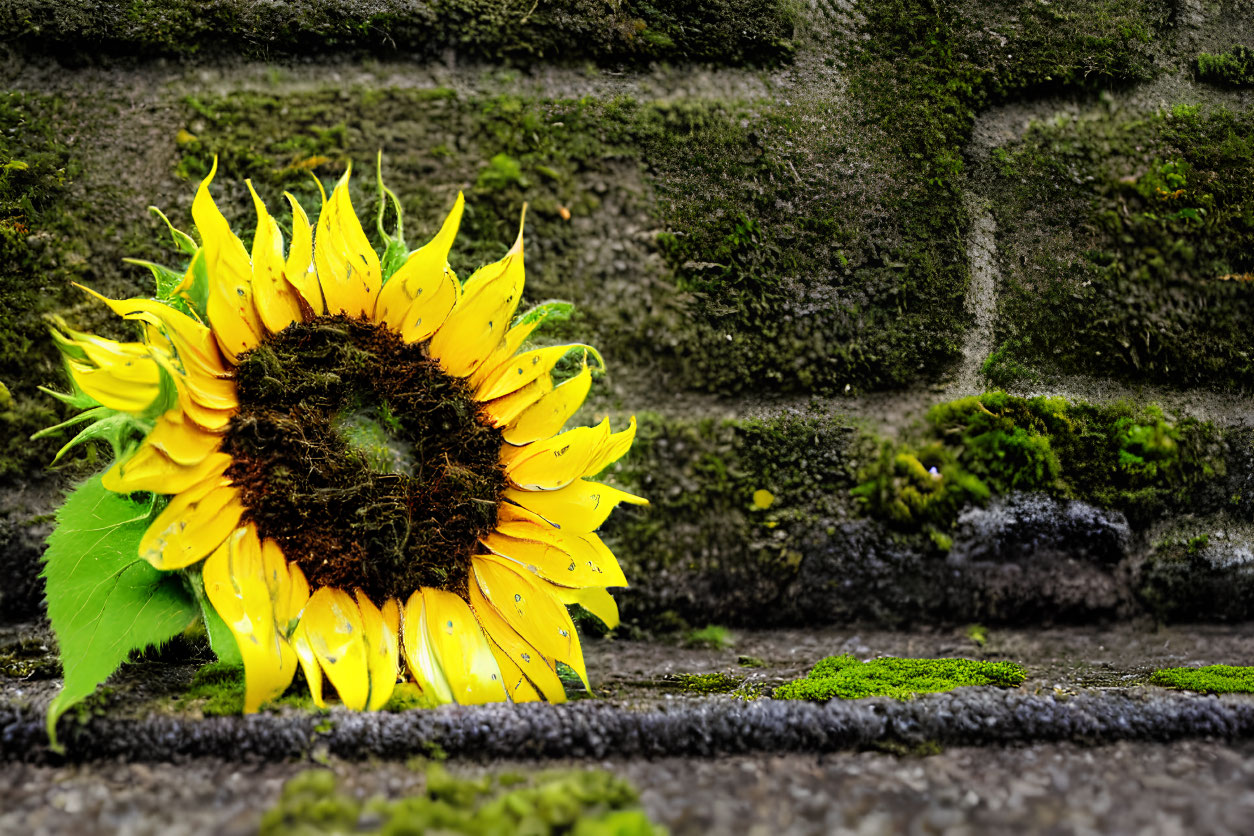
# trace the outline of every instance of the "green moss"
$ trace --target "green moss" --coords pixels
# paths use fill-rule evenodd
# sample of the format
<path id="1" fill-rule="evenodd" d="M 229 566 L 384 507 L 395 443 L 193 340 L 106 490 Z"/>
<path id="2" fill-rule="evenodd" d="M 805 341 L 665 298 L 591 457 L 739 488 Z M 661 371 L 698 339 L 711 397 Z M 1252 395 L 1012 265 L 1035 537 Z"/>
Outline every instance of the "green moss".
<path id="1" fill-rule="evenodd" d="M 1254 693 L 1254 667 L 1243 667 L 1224 665 L 1213 665 L 1193 668 L 1188 667 L 1172 668 L 1156 670 L 1149 679 L 1152 684 L 1173 688 L 1216 694 L 1231 693 Z"/>
<path id="2" fill-rule="evenodd" d="M 666 684 L 686 693 L 701 695 L 721 693 L 730 693 L 737 690 L 743 683 L 744 679 L 724 673 L 707 673 L 703 674 L 677 674 L 667 677 Z"/>
<path id="3" fill-rule="evenodd" d="M 1234 46 L 1231 50 L 1217 54 L 1205 53 L 1199 54 L 1196 60 L 1196 73 L 1199 79 L 1221 85 L 1237 87 L 1254 85 L 1254 49 L 1243 46 Z"/>
<path id="4" fill-rule="evenodd" d="M 1005 243 L 996 333 L 1004 360 L 1033 370 L 1088 374 L 1181 386 L 1248 389 L 1254 361 L 1247 348 L 1254 339 L 1254 319 L 1249 284 L 1254 278 L 1254 199 L 1247 184 L 1254 175 L 1254 114 L 1181 105 L 1149 117 L 1064 120 L 1034 126 L 1022 141 L 1002 150 L 994 212 Z"/>
<path id="5" fill-rule="evenodd" d="M 904 700 L 920 694 L 942 692 L 965 686 L 985 686 L 1018 687 L 1028 676 L 1023 666 L 1008 662 L 991 662 L 960 659 L 907 659 L 888 657 L 859 662 L 850 655 L 826 657 L 817 663 L 807 676 L 775 688 L 775 699 L 795 699 L 823 701 L 835 698 L 850 699 L 878 696 L 886 696 Z"/>
<path id="6" fill-rule="evenodd" d="M 653 825 L 638 805 L 636 792 L 626 781 L 601 771 L 542 772 L 529 776 L 512 773 L 474 778 L 455 776 L 439 764 L 427 764 L 425 791 L 419 795 L 393 800 L 377 797 L 362 801 L 340 787 L 332 772 L 310 769 L 285 783 L 279 803 L 263 815 L 260 832 L 264 836 L 333 833 L 419 833 L 498 834 L 502 833 L 567 834 L 574 836 L 652 836 L 666 831 Z"/>
<path id="7" fill-rule="evenodd" d="M 52 51 L 81 61 L 100 56 L 145 57 L 239 56 L 256 60 L 329 53 L 438 60 L 445 50 L 454 49 L 461 59 L 528 63 L 537 59 L 571 62 L 591 59 L 609 64 L 644 64 L 657 60 L 687 60 L 732 64 L 774 64 L 791 56 L 794 19 L 792 5 L 778 0 L 722 0 L 712 3 L 675 0 L 607 4 L 578 0 L 558 0 L 528 9 L 475 0 L 420 0 L 393 11 L 364 11 L 340 2 L 311 2 L 297 8 L 262 4 L 197 4 L 188 0 L 144 0 L 106 14 L 87 0 L 31 3 L 8 15 L 0 32 L 29 50 Z"/>
<path id="8" fill-rule="evenodd" d="M 714 649 L 724 649 L 732 644 L 731 632 L 725 627 L 713 625 L 709 625 L 704 628 L 690 631 L 685 637 L 685 644 L 691 647 Z"/>
<path id="9" fill-rule="evenodd" d="M 245 693 L 245 679 L 243 666 L 215 661 L 203 666 L 197 671 L 188 687 L 174 702 L 174 709 L 181 711 L 197 710 L 207 716 L 227 716 L 238 715 L 243 712 Z M 284 706 L 302 711 L 317 712 L 325 711 L 314 704 L 307 686 L 302 676 L 298 676 L 283 695 L 263 705 L 263 708 L 276 709 Z M 407 705 L 395 709 L 389 701 L 388 710 L 403 710 Z"/>
<path id="10" fill-rule="evenodd" d="M 991 496 L 1016 490 L 1044 492 L 1123 511 L 1134 524 L 1143 524 L 1172 510 L 1197 509 L 1223 502 L 1214 489 L 1226 466 L 1222 438 L 1216 426 L 1190 418 L 1170 420 L 1155 406 L 1124 403 L 1096 405 L 1045 397 L 1023 398 L 996 391 L 935 405 L 928 412 L 926 426 L 912 439 L 882 442 L 880 456 L 864 467 L 854 493 L 866 511 L 908 530 L 948 531 L 964 504 L 984 504 Z"/>
<path id="11" fill-rule="evenodd" d="M 418 709 L 436 708 L 438 704 L 430 695 L 425 693 L 414 683 L 404 682 L 396 685 L 390 698 L 383 707 L 383 711 L 400 712 Z"/>

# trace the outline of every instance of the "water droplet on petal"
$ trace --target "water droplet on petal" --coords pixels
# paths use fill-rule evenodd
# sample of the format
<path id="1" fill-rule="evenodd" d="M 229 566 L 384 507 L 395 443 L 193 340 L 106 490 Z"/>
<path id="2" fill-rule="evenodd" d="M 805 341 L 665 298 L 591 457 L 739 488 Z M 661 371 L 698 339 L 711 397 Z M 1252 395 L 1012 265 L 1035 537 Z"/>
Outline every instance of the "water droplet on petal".
<path id="1" fill-rule="evenodd" d="M 521 603 L 523 597 L 519 594 L 515 594 L 514 599 L 516 603 Z"/>

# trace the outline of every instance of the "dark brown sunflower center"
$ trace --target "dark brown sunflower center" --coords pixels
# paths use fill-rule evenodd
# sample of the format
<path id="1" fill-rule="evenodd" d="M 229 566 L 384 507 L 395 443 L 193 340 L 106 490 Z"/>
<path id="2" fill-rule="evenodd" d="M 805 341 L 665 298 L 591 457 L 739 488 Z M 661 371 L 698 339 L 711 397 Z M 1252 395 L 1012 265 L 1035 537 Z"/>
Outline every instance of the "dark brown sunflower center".
<path id="1" fill-rule="evenodd" d="M 363 588 L 377 603 L 388 595 L 403 599 L 420 586 L 464 590 L 475 540 L 493 528 L 505 481 L 499 457 L 503 437 L 484 420 L 465 382 L 445 375 L 421 345 L 406 345 L 390 330 L 356 319 L 335 315 L 288 327 L 245 355 L 236 371 L 240 407 L 221 446 L 235 460 L 228 474 L 241 491 L 246 520 L 253 522 L 263 537 L 275 539 L 288 559 L 299 564 L 313 587 Z"/>

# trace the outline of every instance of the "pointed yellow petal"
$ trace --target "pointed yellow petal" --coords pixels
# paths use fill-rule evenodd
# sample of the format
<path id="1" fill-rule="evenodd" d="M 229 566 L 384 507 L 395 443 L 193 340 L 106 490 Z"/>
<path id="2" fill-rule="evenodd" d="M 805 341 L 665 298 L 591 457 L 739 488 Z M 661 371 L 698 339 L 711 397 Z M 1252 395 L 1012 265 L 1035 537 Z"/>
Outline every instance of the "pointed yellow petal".
<path id="1" fill-rule="evenodd" d="M 453 700 L 460 704 L 478 704 L 505 700 L 507 696 L 500 672 L 480 625 L 465 601 L 453 593 L 436 589 L 427 589 L 424 593 L 426 604 L 426 622 L 433 651 L 448 681 Z"/>
<path id="2" fill-rule="evenodd" d="M 647 500 L 610 486 L 578 479 L 565 487 L 555 491 L 529 491 L 510 488 L 504 492 L 504 498 L 533 512 L 558 528 L 575 533 L 587 533 L 596 531 L 620 502 L 643 505 L 648 505 Z"/>
<path id="3" fill-rule="evenodd" d="M 343 704 L 352 710 L 362 710 L 367 706 L 370 684 L 362 615 L 357 603 L 344 591 L 324 586 L 314 592 L 308 602 L 297 630 L 303 632 L 320 666 L 338 693 Z"/>
<path id="4" fill-rule="evenodd" d="M 524 265 L 522 227 L 521 222 L 519 235 L 513 247 L 502 260 L 477 271 L 466 283 L 460 301 L 444 323 L 431 339 L 429 351 L 447 373 L 455 377 L 466 377 L 473 373 L 496 349 L 501 342 L 520 300 L 524 282 Z"/>
<path id="5" fill-rule="evenodd" d="M 246 184 L 252 196 L 258 220 L 252 248 L 252 285 L 254 296 L 254 304 L 262 323 L 268 332 L 276 333 L 294 322 L 302 321 L 297 292 L 285 278 L 284 250 L 282 234 L 277 223 L 269 214 L 263 202 L 256 192 L 250 180 L 245 180 Z"/>
<path id="6" fill-rule="evenodd" d="M 255 713 L 264 702 L 280 696 L 291 682 L 296 668 L 296 654 L 276 627 L 273 600 L 274 591 L 269 584 L 260 544 L 255 529 L 249 526 L 235 531 L 205 561 L 203 576 L 207 597 L 234 635 L 245 667 L 245 713 Z"/>
<path id="7" fill-rule="evenodd" d="M 327 708 L 323 695 L 323 675 L 308 637 L 299 625 L 288 641 L 295 652 L 310 691 L 312 702 L 319 708 Z"/>
<path id="8" fill-rule="evenodd" d="M 513 449 L 517 451 L 510 456 L 505 468 L 506 476 L 515 487 L 525 490 L 556 490 L 566 486 L 584 474 L 593 458 L 599 455 L 603 446 L 610 436 L 609 423 L 607 419 L 595 427 L 579 427 L 548 439 Z"/>
<path id="9" fill-rule="evenodd" d="M 547 347 L 526 352 L 508 359 L 484 379 L 483 383 L 477 388 L 475 398 L 480 401 L 489 401 L 516 391 L 537 378 L 549 375 L 560 360 L 573 351 L 583 349 L 586 364 L 588 347 L 576 344 L 567 344 Z"/>
<path id="10" fill-rule="evenodd" d="M 232 363 L 236 363 L 239 355 L 257 345 L 265 332 L 253 303 L 252 270 L 247 251 L 217 207 L 209 191 L 209 185 L 216 173 L 217 162 L 215 158 L 210 174 L 201 182 L 192 206 L 193 219 L 202 239 L 209 282 L 207 310 L 213 332 L 223 352 Z"/>
<path id="11" fill-rule="evenodd" d="M 161 570 L 181 569 L 199 561 L 219 546 L 237 526 L 243 511 L 236 489 L 220 473 L 212 474 L 203 482 L 176 495 L 145 531 L 139 545 L 139 556 Z"/>
<path id="12" fill-rule="evenodd" d="M 541 396 L 508 421 L 503 433 L 504 440 L 511 444 L 520 445 L 555 435 L 578 410 L 584 401 L 590 389 L 592 378 L 591 369 L 586 364 L 576 376 Z"/>
<path id="13" fill-rule="evenodd" d="M 443 704 L 454 702 L 450 684 L 434 651 L 427 624 L 426 607 L 426 594 L 433 590 L 423 588 L 414 592 L 404 607 L 402 621 L 402 646 L 409 670 L 415 681 L 425 694 L 438 703 Z"/>
<path id="14" fill-rule="evenodd" d="M 635 417 L 632 415 L 628 428 L 617 433 L 612 434 L 604 441 L 596 454 L 591 459 L 581 475 L 586 476 L 594 476 L 621 458 L 630 448 L 635 438 L 637 426 Z"/>
<path id="15" fill-rule="evenodd" d="M 593 587 L 575 589 L 555 588 L 554 594 L 567 606 L 578 604 L 602 621 L 608 629 L 615 629 L 620 624 L 618 605 L 606 589 Z"/>
<path id="16" fill-rule="evenodd" d="M 490 377 L 494 377 L 500 368 L 512 358 L 527 339 L 548 316 L 546 310 L 542 307 L 526 313 L 509 329 L 500 345 L 468 379 L 471 386 L 479 389 Z M 480 400 L 488 400 L 482 396 Z"/>
<path id="17" fill-rule="evenodd" d="M 505 668 L 502 658 L 509 660 L 524 676 L 528 685 L 551 703 L 560 703 L 566 700 L 565 690 L 552 664 L 544 655 L 515 631 L 485 596 L 476 580 L 469 585 L 469 604 L 486 635 L 503 672 Z M 506 689 L 516 701 L 526 701 L 528 694 L 526 687 L 507 676 L 505 683 Z"/>
<path id="18" fill-rule="evenodd" d="M 374 312 L 374 321 L 402 334 L 407 342 L 416 342 L 427 338 L 442 325 L 460 296 L 460 288 L 448 265 L 448 256 L 457 233 L 464 207 L 464 196 L 459 191 L 455 204 L 435 237 L 428 243 L 412 253 L 383 286 L 379 293 Z"/>
<path id="19" fill-rule="evenodd" d="M 294 196 L 285 192 L 285 196 L 292 208 L 292 220 L 293 236 L 284 270 L 285 278 L 297 291 L 309 307 L 312 316 L 321 316 L 325 311 L 325 304 L 317 276 L 311 269 L 313 258 L 313 232 L 307 215 Z"/>
<path id="20" fill-rule="evenodd" d="M 310 596 L 308 583 L 298 565 L 287 561 L 278 544 L 273 540 L 267 539 L 262 542 L 261 550 L 267 584 L 270 588 L 273 601 L 276 627 L 283 638 L 289 638 L 295 631 Z"/>
<path id="21" fill-rule="evenodd" d="M 367 707 L 371 710 L 379 710 L 387 703 L 395 688 L 399 667 L 398 637 L 399 627 L 399 612 L 397 603 L 393 598 L 386 601 L 381 612 L 365 593 L 358 589 L 357 598 L 364 627 L 363 639 L 366 645 L 366 656 L 369 675 L 369 695 Z"/>
<path id="22" fill-rule="evenodd" d="M 333 314 L 342 312 L 352 316 L 371 316 L 382 283 L 380 263 L 364 232 L 352 206 L 348 189 L 351 164 L 334 189 L 319 218 L 315 240 L 314 261 L 328 312 Z"/>
<path id="23" fill-rule="evenodd" d="M 78 288 L 102 301 L 118 315 L 126 319 L 140 321 L 155 327 L 167 338 L 182 361 L 196 363 L 207 371 L 219 374 L 226 373 L 226 367 L 213 334 L 210 329 L 168 305 L 151 299 L 136 298 L 120 300 L 111 300 L 84 286 L 74 283 Z"/>
<path id="24" fill-rule="evenodd" d="M 179 404 L 188 420 L 196 426 L 211 433 L 222 433 L 227 427 L 235 413 L 236 409 L 214 409 L 203 406 L 193 398 L 180 391 Z"/>
<path id="25" fill-rule="evenodd" d="M 102 483 L 107 490 L 122 494 L 145 491 L 161 494 L 180 494 L 201 483 L 211 475 L 222 473 L 231 463 L 231 457 L 224 453 L 212 453 L 200 462 L 192 465 L 183 465 L 173 462 L 163 451 L 146 441 L 129 457 L 114 464 L 103 476 Z"/>
<path id="26" fill-rule="evenodd" d="M 536 580 L 534 576 L 511 561 L 492 555 L 478 555 L 472 558 L 473 575 L 480 588 L 491 605 L 520 636 L 549 659 L 566 663 L 579 672 L 583 672 L 583 659 L 579 640 L 566 607 L 551 592 L 552 587 Z"/>

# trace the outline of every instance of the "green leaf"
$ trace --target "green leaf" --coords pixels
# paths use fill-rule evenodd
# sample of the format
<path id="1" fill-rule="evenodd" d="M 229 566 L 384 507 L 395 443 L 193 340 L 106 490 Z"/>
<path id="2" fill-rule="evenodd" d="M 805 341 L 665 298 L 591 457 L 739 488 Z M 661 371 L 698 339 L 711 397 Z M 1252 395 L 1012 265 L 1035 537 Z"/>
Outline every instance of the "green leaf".
<path id="1" fill-rule="evenodd" d="M 242 666 L 243 662 L 235 637 L 209 601 L 205 592 L 201 570 L 198 567 L 187 571 L 186 575 L 201 609 L 203 619 L 212 649 L 220 662 L 227 665 Z"/>
<path id="2" fill-rule="evenodd" d="M 98 475 L 74 490 L 57 513 L 57 527 L 49 537 L 44 557 L 48 616 L 58 641 L 64 674 L 64 687 L 48 707 L 47 728 L 53 750 L 63 751 L 56 740 L 55 727 L 60 715 L 90 694 L 136 650 L 160 644 L 185 630 L 200 614 L 178 573 L 160 572 L 138 557 L 138 545 L 155 509 L 152 501 L 140 503 L 104 489 Z"/>

